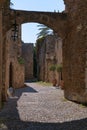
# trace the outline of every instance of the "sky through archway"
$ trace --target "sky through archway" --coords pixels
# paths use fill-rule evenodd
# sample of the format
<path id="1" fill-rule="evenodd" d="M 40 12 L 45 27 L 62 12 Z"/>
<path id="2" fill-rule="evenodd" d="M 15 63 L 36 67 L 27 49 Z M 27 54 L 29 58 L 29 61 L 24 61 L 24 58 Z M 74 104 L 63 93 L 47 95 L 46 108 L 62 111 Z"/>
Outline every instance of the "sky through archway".
<path id="1" fill-rule="evenodd" d="M 14 5 L 13 4 L 12 8 L 20 10 L 24 10 L 35 11 L 42 11 L 55 12 L 53 11 L 58 12 L 62 12 L 65 8 L 65 6 L 63 0 L 54 0 L 56 1 L 52 0 L 43 0 L 45 1 L 39 0 L 21 0 L 23 1 L 19 0 L 11 0 L 11 1 Z M 36 33 L 37 35 L 38 31 L 37 24 L 39 23 L 30 23 L 26 24 L 23 24 L 22 27 L 22 40 L 27 43 L 35 43 L 37 37 Z"/>

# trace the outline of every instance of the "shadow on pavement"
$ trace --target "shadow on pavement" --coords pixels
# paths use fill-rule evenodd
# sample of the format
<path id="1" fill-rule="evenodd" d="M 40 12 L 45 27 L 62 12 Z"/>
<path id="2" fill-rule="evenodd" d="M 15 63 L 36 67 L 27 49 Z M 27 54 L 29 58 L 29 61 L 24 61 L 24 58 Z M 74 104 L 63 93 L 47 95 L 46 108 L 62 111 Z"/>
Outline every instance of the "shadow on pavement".
<path id="1" fill-rule="evenodd" d="M 87 118 L 85 119 L 77 120 L 68 122 L 58 123 L 50 123 L 44 122 L 46 123 L 38 122 L 25 122 L 20 120 L 20 118 L 18 119 L 14 120 L 16 119 L 11 120 L 13 119 L 9 120 L 9 119 L 3 122 L 2 120 L 2 122 L 7 128 L 7 130 L 87 130 Z M 1 129 L 4 130 L 6 129 Z"/>
<path id="2" fill-rule="evenodd" d="M 24 88 L 20 90 L 19 96 L 17 95 L 19 97 L 13 97 L 9 99 L 8 100 L 6 103 L 4 107 L 0 113 L 0 130 L 87 130 L 87 118 L 84 119 L 71 121 L 58 123 L 52 123 L 44 122 L 46 123 L 40 122 L 24 121 L 20 120 L 20 118 L 17 108 L 17 102 L 20 97 L 22 94 L 22 92 L 31 92 L 33 91 L 32 88 Z"/>
<path id="3" fill-rule="evenodd" d="M 26 85 L 24 86 L 26 87 L 19 89 L 20 90 L 16 91 L 16 94 L 19 98 L 22 94 L 23 93 L 38 93 L 38 91 L 37 91 L 31 87 Z"/>

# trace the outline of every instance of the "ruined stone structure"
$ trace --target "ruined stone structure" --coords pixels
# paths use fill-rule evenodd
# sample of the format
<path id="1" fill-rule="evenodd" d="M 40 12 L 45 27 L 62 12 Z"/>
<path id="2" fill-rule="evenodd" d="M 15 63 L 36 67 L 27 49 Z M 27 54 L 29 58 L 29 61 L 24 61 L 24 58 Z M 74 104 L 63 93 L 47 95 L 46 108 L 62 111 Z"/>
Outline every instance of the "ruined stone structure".
<path id="1" fill-rule="evenodd" d="M 65 96 L 67 99 L 83 103 L 87 103 L 87 15 L 87 0 L 82 1 L 80 0 L 64 0 L 66 8 L 66 9 L 64 12 L 60 13 L 52 12 L 54 13 L 48 12 L 44 12 L 26 11 L 22 11 L 16 10 L 16 11 L 9 9 L 10 0 L 0 0 L 0 103 L 1 101 L 2 93 L 5 93 L 5 91 L 2 92 L 2 87 L 4 91 L 5 87 L 6 88 L 5 80 L 6 72 L 6 43 L 7 45 L 6 36 L 7 32 L 11 29 L 14 22 L 15 14 L 17 18 L 17 24 L 21 25 L 21 24 L 29 22 L 36 22 L 44 24 L 51 28 L 56 32 L 57 32 L 59 36 L 63 39 L 63 70 L 64 88 L 65 88 L 64 92 Z"/>
<path id="2" fill-rule="evenodd" d="M 25 72 L 25 79 L 26 81 L 32 79 L 33 79 L 33 58 L 34 48 L 33 43 L 22 43 L 22 57 L 24 58 Z"/>
<path id="3" fill-rule="evenodd" d="M 3 73 L 3 77 L 2 75 L 3 80 L 2 80 L 4 84 L 2 88 L 2 96 L 3 100 L 6 100 L 7 98 L 7 90 L 9 87 L 13 87 L 15 90 L 15 88 L 19 88 L 24 86 L 24 65 L 22 64 L 20 64 L 19 59 L 20 56 L 21 58 L 21 39 L 20 41 L 19 37 L 17 41 L 13 41 L 12 37 L 11 36 L 11 30 L 7 32 L 6 37 L 5 51 L 5 55 L 3 63 L 4 66 L 4 62 L 5 62 L 5 66 L 2 67 L 5 67 Z M 19 30 L 19 34 L 18 34 L 19 36 L 20 32 Z M 20 26 L 19 29 L 20 30 Z"/>
<path id="4" fill-rule="evenodd" d="M 50 71 L 50 67 L 53 65 L 55 65 L 55 66 L 62 63 L 62 42 L 61 38 L 57 37 L 59 36 L 51 35 L 49 35 L 47 36 L 39 42 L 37 40 L 37 48 L 36 46 L 37 50 L 37 61 L 38 75 L 38 79 L 44 81 L 48 82 L 52 82 L 53 78 L 54 78 L 52 73 L 54 73 Z M 55 77 L 58 83 L 59 83 L 59 76 L 56 70 L 55 73 Z"/>
<path id="5" fill-rule="evenodd" d="M 87 0 L 82 1 L 80 0 L 65 0 L 67 16 L 67 28 L 65 37 L 63 45 L 63 56 L 64 76 L 63 74 L 65 85 L 65 97 L 71 100 L 80 102 L 85 103 L 87 103 L 87 69 L 86 70 L 87 65 L 85 64 L 87 64 L 86 59 L 87 61 L 87 54 L 86 56 L 87 50 L 87 15 L 86 17 L 87 11 Z"/>

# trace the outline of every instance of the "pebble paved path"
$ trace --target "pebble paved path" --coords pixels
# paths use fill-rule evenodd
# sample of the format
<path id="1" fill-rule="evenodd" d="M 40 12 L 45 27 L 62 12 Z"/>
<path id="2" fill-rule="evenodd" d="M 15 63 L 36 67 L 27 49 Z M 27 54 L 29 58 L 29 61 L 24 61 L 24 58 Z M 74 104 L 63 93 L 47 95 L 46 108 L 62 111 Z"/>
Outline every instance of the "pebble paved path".
<path id="1" fill-rule="evenodd" d="M 16 90 L 15 95 L 14 97 L 9 98 L 5 105 L 5 106 L 1 112 L 0 110 L 0 130 L 87 130 L 87 107 L 83 106 L 83 105 L 68 101 L 69 100 L 64 99 L 63 92 L 63 90 L 50 86 L 49 87 L 45 86 L 40 86 L 35 83 L 26 83 L 27 87 L 19 89 Z"/>

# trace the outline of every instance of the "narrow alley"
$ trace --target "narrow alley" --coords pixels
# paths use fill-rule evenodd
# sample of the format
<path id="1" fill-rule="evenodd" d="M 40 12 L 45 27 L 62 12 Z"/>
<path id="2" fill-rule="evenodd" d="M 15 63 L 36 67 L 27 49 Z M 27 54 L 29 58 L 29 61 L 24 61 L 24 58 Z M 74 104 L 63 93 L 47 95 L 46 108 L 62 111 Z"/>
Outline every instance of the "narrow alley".
<path id="1" fill-rule="evenodd" d="M 15 96 L 8 99 L 8 100 L 5 104 L 4 108 L 0 112 L 0 130 L 87 130 L 87 107 L 84 106 L 80 104 L 77 104 L 73 102 L 66 100 L 63 95 L 63 90 L 60 89 L 52 86 L 43 86 L 39 85 L 36 83 L 26 83 L 26 87 L 24 88 L 16 89 L 15 94 Z"/>

